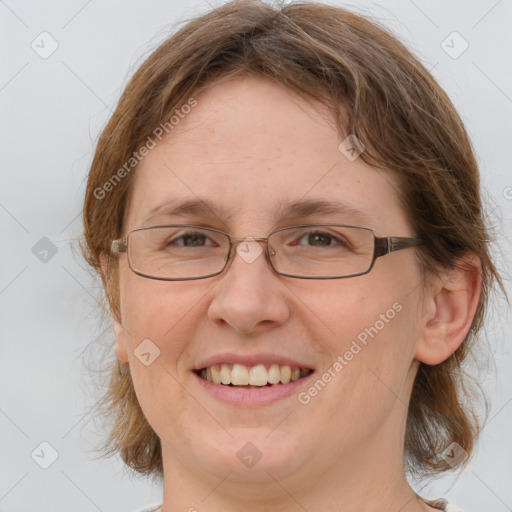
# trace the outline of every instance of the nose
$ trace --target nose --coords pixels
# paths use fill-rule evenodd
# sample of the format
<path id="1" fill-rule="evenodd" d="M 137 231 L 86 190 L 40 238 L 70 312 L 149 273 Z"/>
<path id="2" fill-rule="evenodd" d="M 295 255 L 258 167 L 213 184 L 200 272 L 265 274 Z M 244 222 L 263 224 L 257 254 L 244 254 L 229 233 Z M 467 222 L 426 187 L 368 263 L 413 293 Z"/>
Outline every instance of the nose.
<path id="1" fill-rule="evenodd" d="M 289 302 L 286 296 L 286 288 L 282 281 L 282 277 L 275 272 L 266 257 L 264 239 L 248 239 L 239 239 L 233 248 L 232 259 L 220 277 L 220 281 L 213 289 L 214 294 L 208 309 L 208 319 L 217 324 L 227 324 L 237 331 L 244 334 L 255 333 L 274 328 L 286 322 L 290 315 Z"/>

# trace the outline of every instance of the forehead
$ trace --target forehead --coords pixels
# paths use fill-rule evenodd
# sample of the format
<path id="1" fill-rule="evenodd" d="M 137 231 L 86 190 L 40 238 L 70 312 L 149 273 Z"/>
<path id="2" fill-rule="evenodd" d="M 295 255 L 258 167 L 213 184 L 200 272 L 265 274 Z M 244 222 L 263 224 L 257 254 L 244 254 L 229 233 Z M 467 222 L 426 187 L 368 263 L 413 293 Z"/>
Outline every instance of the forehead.
<path id="1" fill-rule="evenodd" d="M 150 213 L 160 208 L 168 213 L 180 202 L 209 202 L 209 207 L 200 214 L 216 218 L 226 227 L 244 230 L 252 227 L 262 229 L 274 226 L 281 214 L 307 215 L 307 209 L 296 208 L 290 212 L 290 205 L 299 201 L 341 203 L 345 211 L 358 210 L 362 213 L 360 219 L 378 219 L 384 229 L 386 223 L 397 225 L 404 224 L 404 216 L 398 206 L 397 183 L 392 174 L 380 172 L 364 163 L 360 157 L 351 162 L 338 147 L 342 141 L 329 111 L 321 103 L 307 102 L 283 86 L 264 79 L 243 77 L 213 85 L 196 97 L 197 105 L 181 118 L 169 134 L 146 155 L 137 167 L 126 222 L 128 230 L 150 221 Z M 319 215 L 327 214 L 327 207 L 318 209 Z M 336 219 L 343 220 L 343 210 Z M 187 214 L 185 207 L 179 214 Z M 189 215 L 197 214 L 189 208 Z"/>

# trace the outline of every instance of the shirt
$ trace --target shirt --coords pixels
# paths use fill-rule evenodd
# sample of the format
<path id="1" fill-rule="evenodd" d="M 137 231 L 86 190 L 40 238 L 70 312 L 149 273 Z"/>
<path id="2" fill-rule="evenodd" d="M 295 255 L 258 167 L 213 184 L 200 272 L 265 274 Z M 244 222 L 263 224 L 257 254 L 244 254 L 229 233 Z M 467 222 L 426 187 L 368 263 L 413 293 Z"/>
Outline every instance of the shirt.
<path id="1" fill-rule="evenodd" d="M 430 500 L 420 497 L 427 504 L 432 507 L 437 508 L 444 512 L 465 512 L 447 500 L 442 498 L 440 499 Z"/>
<path id="2" fill-rule="evenodd" d="M 443 512 L 464 512 L 459 508 L 452 504 L 448 500 L 441 498 L 442 499 L 429 500 L 419 497 L 430 506 L 438 509 Z M 158 505 L 153 505 L 145 508 L 138 512 L 161 512 L 161 508 L 162 504 Z"/>

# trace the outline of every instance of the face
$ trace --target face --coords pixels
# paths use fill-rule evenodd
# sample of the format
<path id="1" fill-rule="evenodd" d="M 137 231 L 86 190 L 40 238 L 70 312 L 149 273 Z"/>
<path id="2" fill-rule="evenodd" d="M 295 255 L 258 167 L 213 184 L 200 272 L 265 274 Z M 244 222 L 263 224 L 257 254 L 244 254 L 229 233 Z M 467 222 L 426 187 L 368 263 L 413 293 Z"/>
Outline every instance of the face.
<path id="1" fill-rule="evenodd" d="M 115 324 L 117 357 L 129 363 L 136 391 L 146 418 L 161 439 L 165 466 L 181 466 L 208 481 L 217 482 L 231 471 L 233 481 L 268 479 L 268 472 L 279 480 L 296 479 L 318 485 L 318 474 L 339 474 L 375 459 L 377 454 L 397 456 L 416 364 L 414 356 L 420 285 L 420 275 L 412 248 L 378 258 L 370 274 L 344 279 L 320 280 L 296 279 L 275 274 L 263 253 L 250 263 L 237 254 L 223 274 L 205 279 L 182 281 L 160 281 L 137 276 L 128 266 L 126 254 L 120 254 L 120 322 Z M 265 237 L 276 228 L 305 223 L 347 224 L 372 228 L 377 236 L 414 236 L 398 201 L 396 179 L 365 164 L 360 158 L 351 161 L 338 149 L 341 139 L 328 112 L 319 104 L 306 102 L 279 85 L 258 78 L 240 78 L 215 85 L 196 97 L 197 106 L 173 128 L 170 136 L 149 152 L 137 169 L 123 234 L 143 226 L 182 223 L 213 227 L 230 233 L 233 237 Z M 206 384 L 196 373 L 211 361 L 230 363 L 238 359 L 252 365 L 290 362 L 314 372 L 290 384 L 274 384 L 287 392 L 227 387 L 222 384 Z M 346 209 L 335 213 L 311 213 L 282 218 L 283 204 L 316 199 L 342 203 Z M 206 200 L 217 209 L 213 212 L 183 212 L 177 215 L 163 209 L 149 212 L 168 201 Z M 144 339 L 161 352 L 150 365 L 142 364 L 134 352 Z"/>

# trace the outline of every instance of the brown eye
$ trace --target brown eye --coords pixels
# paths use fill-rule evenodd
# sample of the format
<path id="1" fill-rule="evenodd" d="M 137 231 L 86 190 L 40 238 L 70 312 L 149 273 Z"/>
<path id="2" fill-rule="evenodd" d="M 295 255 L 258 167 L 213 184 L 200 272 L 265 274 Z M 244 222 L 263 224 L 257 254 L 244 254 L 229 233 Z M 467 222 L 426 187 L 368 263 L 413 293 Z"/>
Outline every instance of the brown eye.
<path id="1" fill-rule="evenodd" d="M 342 247 L 349 247 L 348 242 L 343 238 L 329 233 L 317 231 L 309 231 L 311 232 L 304 233 L 297 242 L 290 245 L 304 245 L 308 247 L 335 247 L 333 246 Z"/>

